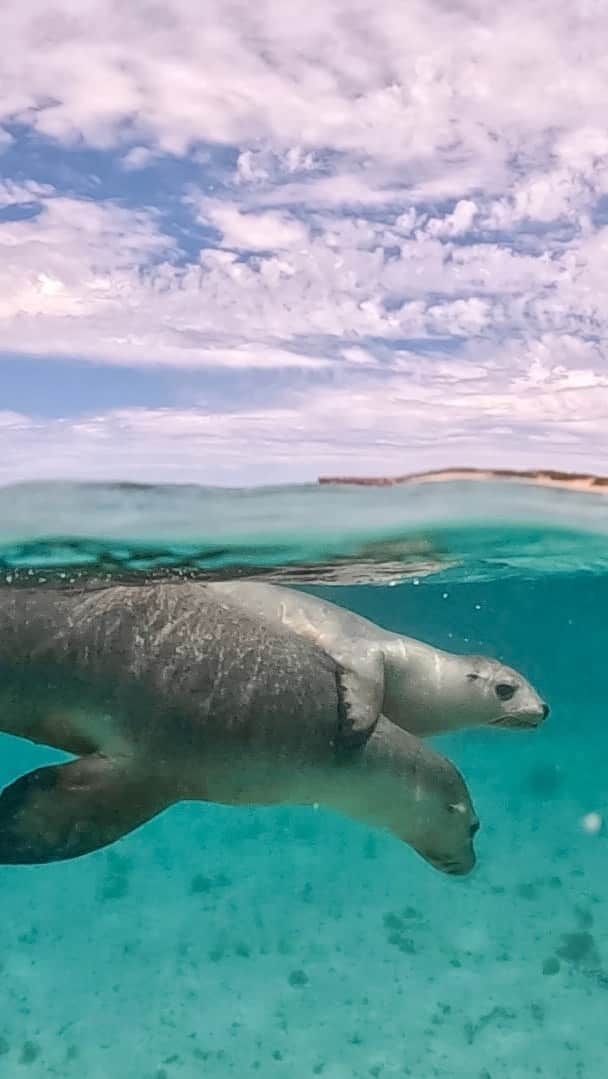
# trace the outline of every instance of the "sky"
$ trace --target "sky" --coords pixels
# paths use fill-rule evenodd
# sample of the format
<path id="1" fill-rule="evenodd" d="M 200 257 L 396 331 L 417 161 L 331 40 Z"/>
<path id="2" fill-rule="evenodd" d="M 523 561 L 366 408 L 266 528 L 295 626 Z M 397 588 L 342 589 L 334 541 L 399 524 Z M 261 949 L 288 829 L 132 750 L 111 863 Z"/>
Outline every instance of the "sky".
<path id="1" fill-rule="evenodd" d="M 26 479 L 66 478 L 243 485 L 314 480 L 320 474 L 387 474 L 461 465 L 562 468 L 608 472 L 608 7 L 599 0 L 513 0 L 505 6 L 483 0 L 255 0 L 87 0 L 23 0 L 0 9 L 0 484 Z"/>

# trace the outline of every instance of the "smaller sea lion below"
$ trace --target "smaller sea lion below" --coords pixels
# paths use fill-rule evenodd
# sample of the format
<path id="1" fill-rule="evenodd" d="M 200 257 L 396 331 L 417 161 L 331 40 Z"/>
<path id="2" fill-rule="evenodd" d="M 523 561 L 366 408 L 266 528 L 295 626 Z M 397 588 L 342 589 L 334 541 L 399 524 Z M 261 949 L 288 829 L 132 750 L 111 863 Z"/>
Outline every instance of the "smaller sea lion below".
<path id="1" fill-rule="evenodd" d="M 345 709 L 340 664 L 310 640 L 249 615 L 198 584 L 156 584 L 76 592 L 0 589 L 0 730 L 77 755 L 68 763 L 39 768 L 17 779 L 0 794 L 0 864 L 38 864 L 78 857 L 108 845 L 182 799 L 232 804 L 319 804 L 393 833 L 439 870 L 456 875 L 468 874 L 475 864 L 473 840 L 479 823 L 463 778 L 450 761 L 383 717 L 356 748 L 343 736 Z"/>
<path id="2" fill-rule="evenodd" d="M 548 706 L 522 674 L 495 659 L 483 656 L 451 653 L 414 639 L 386 630 L 352 611 L 307 593 L 283 586 L 256 581 L 240 580 L 200 584 L 253 616 L 277 627 L 283 626 L 312 641 L 331 655 L 342 667 L 349 726 L 353 740 L 367 735 L 382 714 L 398 726 L 422 738 L 471 727 L 535 728 L 542 724 L 549 714 Z"/>

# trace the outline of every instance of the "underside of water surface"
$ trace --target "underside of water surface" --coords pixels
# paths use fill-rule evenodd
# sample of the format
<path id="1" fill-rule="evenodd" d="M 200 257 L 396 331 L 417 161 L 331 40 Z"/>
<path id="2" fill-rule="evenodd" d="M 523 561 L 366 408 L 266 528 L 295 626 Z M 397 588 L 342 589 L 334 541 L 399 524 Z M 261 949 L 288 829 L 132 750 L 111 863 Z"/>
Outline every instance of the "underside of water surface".
<path id="1" fill-rule="evenodd" d="M 494 656 L 525 674 L 551 706 L 550 718 L 536 731 L 482 729 L 463 731 L 432 740 L 464 774 L 481 822 L 475 872 L 459 880 L 440 874 L 395 837 L 321 808 L 180 804 L 105 850 L 70 862 L 28 867 L 0 867 L 2 988 L 0 994 L 0 1075 L 100 1079 L 185 1079 L 236 1076 L 480 1079 L 596 1079 L 604 1074 L 608 971 L 607 784 L 608 496 L 505 484 L 456 483 L 360 490 L 339 486 L 243 491 L 88 485 L 22 486 L 0 490 L 0 582 L 3 587 L 78 588 L 174 577 L 205 579 L 257 576 L 307 589 L 392 630 L 454 652 Z M 3 734 L 0 779 L 2 785 L 62 754 Z"/>
<path id="2" fill-rule="evenodd" d="M 345 584 L 392 583 L 426 574 L 459 580 L 586 571 L 601 572 L 607 570 L 608 493 L 586 493 L 524 483 L 459 481 L 384 487 L 335 485 L 242 489 L 205 488 L 188 485 L 85 484 L 69 483 L 24 484 L 0 488 L 0 583 L 69 585 L 81 581 L 123 581 L 177 574 L 210 579 L 257 575 L 295 583 L 302 581 Z"/>

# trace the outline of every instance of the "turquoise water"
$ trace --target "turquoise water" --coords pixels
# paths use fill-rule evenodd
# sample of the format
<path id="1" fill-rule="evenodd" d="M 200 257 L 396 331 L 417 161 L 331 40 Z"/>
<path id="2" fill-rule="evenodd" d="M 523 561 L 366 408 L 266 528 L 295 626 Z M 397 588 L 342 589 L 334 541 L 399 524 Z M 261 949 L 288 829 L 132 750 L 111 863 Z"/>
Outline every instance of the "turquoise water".
<path id="1" fill-rule="evenodd" d="M 183 804 L 108 849 L 76 861 L 41 867 L 0 868 L 1 907 L 0 1074 L 125 1079 L 190 1079 L 197 1076 L 380 1077 L 522 1079 L 534 1076 L 593 1079 L 604 1074 L 605 1018 L 608 1002 L 608 833 L 584 829 L 587 814 L 607 815 L 608 585 L 608 499 L 599 496 L 458 486 L 406 495 L 384 491 L 216 493 L 210 510 L 197 490 L 23 489 L 1 492 L 0 556 L 4 579 L 65 583 L 75 574 L 143 574 L 142 555 L 152 557 L 156 572 L 195 564 L 199 573 L 278 571 L 390 628 L 454 651 L 488 653 L 520 669 L 551 704 L 551 717 L 539 731 L 469 731 L 434 740 L 465 774 L 482 823 L 476 872 L 461 881 L 442 876 L 395 839 L 321 810 L 228 808 Z M 2 735 L 1 783 L 61 755 Z M 319 582 L 354 578 L 372 583 L 337 586 Z M 339 505 L 340 528 L 330 527 Z"/>

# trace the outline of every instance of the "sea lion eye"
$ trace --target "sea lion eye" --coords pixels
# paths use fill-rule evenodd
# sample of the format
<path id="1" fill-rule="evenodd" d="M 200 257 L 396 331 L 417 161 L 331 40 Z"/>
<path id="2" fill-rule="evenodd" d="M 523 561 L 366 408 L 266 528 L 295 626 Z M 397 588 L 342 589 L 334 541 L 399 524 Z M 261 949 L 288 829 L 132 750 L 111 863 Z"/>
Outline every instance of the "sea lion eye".
<path id="1" fill-rule="evenodd" d="M 470 826 L 469 832 L 471 837 L 472 837 L 479 831 L 480 827 L 480 821 L 474 821 Z"/>
<path id="2" fill-rule="evenodd" d="M 516 687 L 511 684 L 505 683 L 498 683 L 495 688 L 496 695 L 503 701 L 508 701 L 514 696 Z"/>

